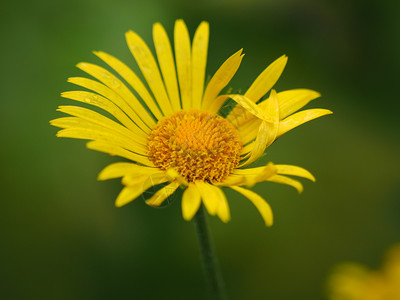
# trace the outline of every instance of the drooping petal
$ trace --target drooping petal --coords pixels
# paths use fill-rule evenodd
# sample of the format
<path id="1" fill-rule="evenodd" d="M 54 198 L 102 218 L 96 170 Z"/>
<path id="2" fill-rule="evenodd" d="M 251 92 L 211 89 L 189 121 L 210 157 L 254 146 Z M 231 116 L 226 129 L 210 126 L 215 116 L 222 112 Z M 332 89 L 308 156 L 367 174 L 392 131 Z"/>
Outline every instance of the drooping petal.
<path id="1" fill-rule="evenodd" d="M 271 90 L 271 95 L 266 102 L 264 110 L 265 115 L 272 121 L 268 122 L 263 120 L 259 128 L 258 133 L 249 157 L 247 161 L 242 165 L 248 165 L 256 160 L 264 153 L 265 149 L 273 143 L 276 138 L 278 132 L 279 126 L 279 110 L 278 99 L 275 90 Z"/>
<path id="2" fill-rule="evenodd" d="M 197 188 L 196 185 L 191 183 L 192 184 L 189 184 L 187 189 L 184 191 L 182 199 L 182 214 L 184 219 L 188 221 L 192 219 L 197 212 L 200 207 L 201 203 L 201 198 L 200 193 Z"/>
<path id="3" fill-rule="evenodd" d="M 280 165 L 275 165 L 278 174 L 296 176 L 308 179 L 314 182 L 315 182 L 315 177 L 307 170 L 301 167 L 290 165 L 278 164 Z"/>
<path id="4" fill-rule="evenodd" d="M 214 190 L 216 195 L 218 198 L 219 202 L 217 212 L 218 217 L 225 223 L 227 223 L 230 219 L 230 210 L 228 202 L 226 197 L 224 193 L 221 188 L 214 186 L 212 186 L 213 190 Z"/>
<path id="5" fill-rule="evenodd" d="M 158 170 L 157 169 L 154 173 L 150 174 L 144 174 L 139 176 L 130 174 L 125 175 L 122 180 L 122 182 L 126 187 L 121 191 L 116 200 L 115 205 L 118 207 L 125 205 L 134 200 L 141 195 L 147 190 L 151 187 L 168 181 L 168 177 Z"/>
<path id="6" fill-rule="evenodd" d="M 174 193 L 179 186 L 178 182 L 175 181 L 157 191 L 150 199 L 146 200 L 146 204 L 157 207 L 161 205 L 166 199 Z"/>
<path id="7" fill-rule="evenodd" d="M 164 84 L 162 80 L 161 75 L 156 62 L 152 54 L 147 45 L 139 35 L 132 31 L 127 31 L 126 36 L 127 44 L 139 67 L 159 105 L 164 115 L 167 116 L 173 113 L 172 106 L 166 92 Z"/>
<path id="8" fill-rule="evenodd" d="M 119 156 L 127 159 L 147 166 L 154 167 L 154 165 L 146 156 L 142 156 L 122 148 L 122 147 L 110 144 L 109 142 L 99 141 L 91 141 L 86 144 L 87 148 L 101 152 L 103 152 L 113 156 Z"/>
<path id="9" fill-rule="evenodd" d="M 191 55 L 191 47 L 189 33 L 186 25 L 183 20 L 178 20 L 175 22 L 174 35 L 175 55 L 179 84 L 180 88 L 181 98 L 183 109 L 189 109 L 193 107 L 192 98 L 192 78 Z"/>
<path id="10" fill-rule="evenodd" d="M 237 94 L 233 94 L 229 95 L 223 95 L 217 98 L 221 98 L 225 100 L 224 101 L 228 98 L 230 98 L 240 105 L 242 107 L 255 116 L 260 119 L 268 122 L 272 122 L 272 120 L 266 115 L 264 110 L 263 110 L 249 99 L 245 96 Z"/>
<path id="11" fill-rule="evenodd" d="M 198 181 L 196 181 L 195 184 L 199 191 L 203 202 L 207 210 L 210 215 L 216 215 L 218 210 L 219 199 L 217 193 L 216 195 L 215 190 L 212 189 L 210 184 L 204 182 Z"/>
<path id="12" fill-rule="evenodd" d="M 73 77 L 75 78 L 68 78 L 68 82 L 78 85 L 98 93 L 108 99 L 115 104 L 136 124 L 138 128 L 148 134 L 151 130 L 143 122 L 135 111 L 128 105 L 126 101 L 113 91 L 109 88 L 101 83 L 87 78 Z"/>
<path id="13" fill-rule="evenodd" d="M 191 55 L 192 63 L 192 100 L 193 108 L 200 109 L 204 90 L 204 86 L 206 67 L 209 36 L 209 24 L 203 21 L 199 26 L 196 31 L 193 40 L 192 51 Z"/>
<path id="14" fill-rule="evenodd" d="M 223 102 L 218 105 L 215 105 L 215 101 L 217 97 L 222 90 L 228 84 L 235 74 L 240 65 L 241 62 L 244 55 L 242 55 L 242 49 L 240 49 L 223 63 L 214 75 L 209 82 L 205 91 L 202 103 L 202 109 L 210 111 L 216 113 L 220 108 Z"/>
<path id="15" fill-rule="evenodd" d="M 273 222 L 273 215 L 271 207 L 269 205 L 261 196 L 254 192 L 250 190 L 237 186 L 231 186 L 232 189 L 240 193 L 250 200 L 253 204 L 258 210 L 263 218 L 266 225 L 267 226 L 272 226 Z"/>
<path id="16" fill-rule="evenodd" d="M 145 86 L 135 73 L 125 64 L 116 58 L 104 52 L 100 51 L 94 51 L 94 54 L 100 58 L 118 73 L 138 94 L 156 118 L 159 119 L 163 116 L 160 110 L 155 101 Z"/>
<path id="17" fill-rule="evenodd" d="M 133 163 L 125 162 L 116 162 L 118 163 L 113 163 L 104 168 L 99 174 L 98 176 L 98 180 L 105 180 L 117 178 L 125 176 L 126 174 L 133 173 L 138 175 L 145 174 L 151 174 L 158 170 L 159 169 L 138 165 Z"/>
<path id="18" fill-rule="evenodd" d="M 267 181 L 283 184 L 289 185 L 295 188 L 298 192 L 298 193 L 302 193 L 303 189 L 303 188 L 302 184 L 298 181 L 293 179 L 286 176 L 280 175 L 275 175 L 268 178 Z"/>
<path id="19" fill-rule="evenodd" d="M 80 69 L 91 75 L 100 81 L 113 91 L 123 99 L 124 99 L 129 106 L 136 112 L 143 124 L 144 124 L 150 129 L 154 128 L 155 124 L 156 124 L 154 120 L 138 100 L 132 93 L 125 85 L 124 83 L 111 73 L 105 69 L 99 66 L 89 63 L 80 63 L 76 66 Z"/>
<path id="20" fill-rule="evenodd" d="M 155 23 L 153 27 L 153 38 L 158 60 L 168 94 L 171 101 L 172 107 L 175 112 L 181 109 L 176 70 L 173 54 L 169 38 L 163 26 L 159 23 Z"/>
<path id="21" fill-rule="evenodd" d="M 290 116 L 280 122 L 277 137 L 278 137 L 298 126 L 303 124 L 307 122 L 325 115 L 332 114 L 332 111 L 325 109 L 311 109 L 307 110 L 301 111 Z"/>

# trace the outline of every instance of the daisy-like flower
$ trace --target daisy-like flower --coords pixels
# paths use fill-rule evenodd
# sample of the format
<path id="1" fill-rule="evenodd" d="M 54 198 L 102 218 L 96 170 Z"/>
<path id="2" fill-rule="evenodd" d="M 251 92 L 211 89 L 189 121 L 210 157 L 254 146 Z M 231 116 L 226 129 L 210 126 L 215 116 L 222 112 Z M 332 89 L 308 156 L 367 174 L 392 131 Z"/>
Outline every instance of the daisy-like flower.
<path id="1" fill-rule="evenodd" d="M 165 184 L 145 202 L 152 206 L 159 206 L 180 187 L 184 188 L 181 207 L 184 219 L 189 220 L 193 218 L 202 202 L 210 215 L 218 215 L 223 222 L 230 221 L 230 209 L 222 188 L 227 186 L 248 198 L 260 212 L 267 226 L 273 225 L 272 209 L 263 198 L 244 186 L 252 186 L 259 182 L 268 181 L 291 185 L 300 192 L 303 188 L 300 182 L 286 175 L 301 177 L 314 181 L 313 175 L 302 167 L 269 163 L 262 167 L 250 168 L 246 167 L 259 158 L 276 139 L 290 130 L 308 121 L 332 113 L 325 109 L 312 109 L 296 112 L 321 94 L 307 89 L 295 89 L 277 93 L 271 89 L 280 76 L 287 62 L 287 56 L 279 57 L 261 73 L 244 94 L 220 95 L 221 91 L 226 87 L 238 69 L 243 57 L 242 50 L 237 51 L 224 62 L 205 87 L 205 80 L 209 31 L 209 24 L 203 21 L 197 29 L 191 42 L 187 27 L 181 19 L 175 22 L 173 50 L 165 29 L 158 23 L 154 24 L 153 35 L 156 58 L 141 37 L 133 31 L 126 32 L 127 44 L 141 71 L 145 83 L 127 66 L 116 58 L 104 52 L 93 52 L 113 70 L 114 74 L 102 67 L 88 63 L 80 63 L 76 66 L 97 80 L 79 77 L 69 78 L 69 82 L 89 90 L 62 92 L 63 97 L 97 106 L 110 115 L 105 116 L 93 110 L 77 106 L 60 106 L 58 110 L 71 116 L 52 120 L 50 124 L 62 128 L 56 136 L 90 140 L 87 144 L 88 148 L 124 158 L 129 161 L 114 163 L 106 167 L 99 175 L 100 180 L 122 177 L 123 188 L 116 200 L 116 206 L 120 207 L 134 200 L 151 187 Z M 237 104 L 229 113 L 221 113 L 228 99 L 234 100 Z"/>

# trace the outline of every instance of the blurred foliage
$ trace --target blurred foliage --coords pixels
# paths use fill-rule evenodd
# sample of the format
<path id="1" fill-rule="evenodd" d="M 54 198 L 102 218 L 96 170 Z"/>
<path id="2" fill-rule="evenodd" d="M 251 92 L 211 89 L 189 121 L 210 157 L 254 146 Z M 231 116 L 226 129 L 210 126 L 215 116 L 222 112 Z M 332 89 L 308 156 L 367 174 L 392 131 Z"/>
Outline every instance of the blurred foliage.
<path id="1" fill-rule="evenodd" d="M 242 47 L 246 55 L 238 72 L 231 84 L 233 91 L 245 90 L 267 65 L 282 54 L 289 55 L 289 63 L 275 89 L 312 88 L 322 93 L 323 98 L 314 101 L 308 107 L 324 107 L 334 111 L 334 115 L 304 125 L 285 135 L 269 148 L 264 160 L 303 166 L 315 174 L 318 183 L 305 183 L 305 191 L 301 196 L 289 187 L 269 183 L 257 185 L 254 189 L 268 200 L 274 210 L 275 226 L 265 229 L 261 217 L 251 203 L 232 191 L 227 191 L 233 219 L 226 226 L 214 217 L 210 220 L 230 299 L 324 299 L 324 283 L 333 265 L 342 261 L 356 261 L 375 267 L 379 256 L 387 246 L 399 240 L 400 154 L 397 86 L 400 63 L 400 32 L 399 3 L 392 1 L 243 0 L 193 1 L 58 0 L 4 1 L 0 6 L 0 29 L 2 38 L 0 78 L 2 95 L 0 102 L 1 158 L 0 178 L 2 195 L 0 205 L 0 294 L 6 299 L 204 299 L 204 285 L 193 225 L 182 220 L 179 201 L 175 201 L 167 208 L 153 209 L 139 200 L 123 208 L 115 209 L 113 202 L 121 187 L 118 181 L 96 182 L 97 173 L 116 158 L 84 149 L 84 142 L 55 138 L 56 129 L 49 126 L 48 121 L 58 116 L 56 105 L 73 103 L 60 99 L 59 92 L 75 89 L 66 82 L 67 77 L 83 75 L 73 66 L 80 61 L 99 62 L 91 50 L 104 50 L 135 66 L 124 40 L 124 32 L 133 28 L 151 45 L 151 25 L 157 21 L 163 23 L 171 37 L 175 18 L 184 18 L 192 33 L 201 20 L 209 20 L 211 27 L 208 74 L 212 73 L 230 55 Z"/>

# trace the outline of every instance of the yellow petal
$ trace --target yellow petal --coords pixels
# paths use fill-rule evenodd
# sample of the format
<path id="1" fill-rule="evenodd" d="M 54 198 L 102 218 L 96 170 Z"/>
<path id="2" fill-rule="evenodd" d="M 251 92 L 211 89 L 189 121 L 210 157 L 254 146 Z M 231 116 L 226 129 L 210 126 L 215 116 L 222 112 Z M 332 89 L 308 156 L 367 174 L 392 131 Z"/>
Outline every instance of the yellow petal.
<path id="1" fill-rule="evenodd" d="M 87 143 L 87 148 L 101 152 L 103 152 L 113 156 L 119 156 L 127 159 L 147 166 L 154 167 L 154 164 L 148 160 L 147 156 L 142 156 L 132 152 L 124 149 L 121 147 L 102 141 L 92 141 Z"/>
<path id="2" fill-rule="evenodd" d="M 200 109 L 204 90 L 204 84 L 206 67 L 207 59 L 207 55 L 209 36 L 209 24 L 203 21 L 199 26 L 196 31 L 193 39 L 192 54 L 192 98 L 193 108 Z"/>
<path id="3" fill-rule="evenodd" d="M 130 184 L 124 188 L 120 193 L 117 198 L 115 204 L 118 208 L 134 200 L 141 195 L 152 186 L 160 184 L 168 181 L 166 177 L 161 174 L 157 173 L 152 176 L 139 176 L 139 178 L 134 176 L 128 179 L 126 178 L 131 176 L 125 176 L 123 179 L 124 183 Z M 131 179 L 131 181 L 128 180 Z"/>
<path id="4" fill-rule="evenodd" d="M 138 181 L 136 181 L 134 185 L 131 185 L 124 188 L 120 193 L 117 198 L 115 203 L 116 207 L 120 207 L 127 204 L 132 201 L 134 200 L 141 195 L 148 189 L 152 186 L 163 183 L 167 181 L 166 177 L 165 176 L 161 179 L 157 180 L 150 180 L 147 178 L 142 178 L 142 180 Z"/>
<path id="5" fill-rule="evenodd" d="M 260 125 L 256 139 L 251 145 L 252 145 L 249 158 L 240 166 L 245 166 L 250 164 L 259 158 L 264 152 L 267 146 L 268 140 L 269 139 L 270 127 L 268 123 L 264 121 L 262 121 L 261 125 Z"/>
<path id="6" fill-rule="evenodd" d="M 218 198 L 219 202 L 217 212 L 218 217 L 225 223 L 227 223 L 230 219 L 230 209 L 226 197 L 221 188 L 214 186 L 212 186 L 213 189 L 215 193 Z"/>
<path id="7" fill-rule="evenodd" d="M 201 199 L 200 194 L 196 186 L 197 185 L 190 183 L 192 184 L 189 184 L 187 189 L 184 191 L 182 199 L 182 214 L 184 219 L 188 221 L 192 219 L 197 212 L 200 207 L 201 203 Z"/>
<path id="8" fill-rule="evenodd" d="M 162 171 L 158 169 L 157 169 L 152 173 L 147 173 L 149 174 L 141 173 L 142 174 L 129 173 L 125 174 L 121 180 L 122 184 L 128 187 L 132 186 L 136 186 L 139 184 L 143 186 L 145 190 L 146 190 L 151 187 L 169 181 L 169 177 Z"/>
<path id="9" fill-rule="evenodd" d="M 277 137 L 278 137 L 289 131 L 294 128 L 307 122 L 325 115 L 331 114 L 333 113 L 329 110 L 325 109 L 311 109 L 307 110 L 301 111 L 290 116 L 280 122 Z"/>
<path id="10" fill-rule="evenodd" d="M 213 189 L 212 189 L 210 184 L 204 182 L 198 181 L 195 184 L 199 191 L 203 202 L 207 210 L 210 215 L 215 215 L 217 214 L 219 201 L 218 196 Z"/>
<path id="11" fill-rule="evenodd" d="M 260 119 L 269 122 L 274 122 L 264 113 L 266 112 L 259 107 L 259 106 L 254 103 L 248 98 L 242 95 L 234 94 L 230 95 L 223 95 L 217 98 L 228 99 L 226 98 L 230 98 L 232 99 L 242 107 L 255 116 Z"/>
<path id="12" fill-rule="evenodd" d="M 267 67 L 257 78 L 246 92 L 244 96 L 250 100 L 255 103 L 263 97 L 273 86 L 279 78 L 287 62 L 287 58 L 284 54 Z M 240 107 L 235 107 L 232 111 L 227 117 L 230 122 L 234 122 L 234 119 L 242 114 Z M 249 117 L 248 114 L 247 116 L 243 116 L 242 121 Z"/>
<path id="13" fill-rule="evenodd" d="M 224 62 L 213 76 L 208 84 L 204 94 L 202 105 L 202 109 L 214 112 L 215 114 L 219 109 L 223 102 L 218 105 L 213 105 L 217 97 L 222 90 L 230 81 L 235 74 L 240 65 L 241 62 L 244 55 L 241 55 L 243 49 L 241 49 L 235 53 Z"/>
<path id="14" fill-rule="evenodd" d="M 133 132 L 129 130 L 123 126 L 112 120 L 94 111 L 82 107 L 74 106 L 59 106 L 58 111 L 71 115 L 98 125 L 102 127 L 110 129 L 116 131 L 125 136 L 129 138 L 134 140 L 139 143 L 145 145 L 147 144 L 147 136 L 141 131 L 137 132 Z"/>
<path id="15" fill-rule="evenodd" d="M 303 107 L 311 101 L 321 96 L 318 92 L 312 90 L 306 89 L 292 89 L 294 90 L 289 90 L 278 93 L 279 106 L 280 112 L 279 112 L 281 120 L 293 113 L 297 111 Z"/>
<path id="16" fill-rule="evenodd" d="M 135 73 L 126 65 L 122 62 L 116 58 L 104 52 L 100 51 L 94 51 L 95 56 L 96 55 L 106 63 L 118 73 L 138 94 L 156 118 L 159 119 L 163 116 L 155 101 L 145 86 Z"/>
<path id="17" fill-rule="evenodd" d="M 158 171 L 158 169 L 139 165 L 133 163 L 125 162 L 116 162 L 118 163 L 113 163 L 107 166 L 100 172 L 98 176 L 98 180 L 105 180 L 117 178 L 125 176 L 127 174 L 134 173 L 139 175 L 142 174 L 151 174 L 157 171 Z"/>
<path id="18" fill-rule="evenodd" d="M 146 44 L 141 37 L 132 31 L 128 31 L 126 35 L 127 44 L 139 67 L 159 105 L 162 111 L 165 116 L 172 114 L 173 110 L 165 89 L 164 84 L 162 80 L 161 75 L 156 62 L 151 52 Z"/>
<path id="19" fill-rule="evenodd" d="M 253 120 L 243 125 L 235 126 L 238 130 L 241 137 L 242 143 L 247 146 L 246 144 L 247 144 L 255 139 L 258 133 L 262 120 L 261 120 L 257 118 L 253 118 Z"/>
<path id="20" fill-rule="evenodd" d="M 243 165 L 248 165 L 256 160 L 264 153 L 265 149 L 273 143 L 276 138 L 278 132 L 279 126 L 279 110 L 278 99 L 275 90 L 271 90 L 271 95 L 266 102 L 264 110 L 265 115 L 272 121 L 270 122 L 263 121 L 260 126 L 255 142 L 253 143 L 253 147 L 250 153 L 250 157 L 248 159 Z"/>
<path id="21" fill-rule="evenodd" d="M 267 226 L 272 226 L 273 222 L 273 215 L 272 210 L 268 203 L 259 195 L 250 190 L 242 188 L 242 187 L 235 186 L 231 186 L 232 189 L 240 193 L 250 200 L 253 204 L 258 210 L 263 218 L 266 225 Z"/>
<path id="22" fill-rule="evenodd" d="M 146 133 L 150 132 L 148 126 L 143 125 L 143 122 L 135 111 L 127 104 L 125 100 L 109 88 L 99 82 L 85 78 L 75 77 L 70 79 L 69 77 L 68 82 L 78 85 L 98 93 L 108 99 L 113 103 L 119 107 L 120 107 L 122 111 L 134 121 L 138 128 Z"/>
<path id="23" fill-rule="evenodd" d="M 158 60 L 168 94 L 174 111 L 179 111 L 181 107 L 178 86 L 175 63 L 171 46 L 168 36 L 163 26 L 159 23 L 155 23 L 153 27 L 153 38 Z"/>
<path id="24" fill-rule="evenodd" d="M 302 184 L 298 181 L 288 177 L 280 175 L 275 175 L 268 178 L 267 181 L 283 184 L 289 185 L 295 188 L 298 192 L 298 193 L 302 193 L 303 189 L 303 188 Z"/>
<path id="25" fill-rule="evenodd" d="M 170 196 L 174 193 L 179 186 L 178 182 L 175 181 L 157 191 L 150 199 L 146 200 L 146 203 L 151 206 L 155 206 L 155 207 L 159 206 Z"/>
<path id="26" fill-rule="evenodd" d="M 156 123 L 139 101 L 125 85 L 124 83 L 111 73 L 105 69 L 99 66 L 93 64 L 87 63 L 80 63 L 76 66 L 80 69 L 91 75 L 100 81 L 112 90 L 123 99 L 124 99 L 129 106 L 136 112 L 140 119 L 139 126 L 146 126 L 150 129 L 154 128 Z"/>
<path id="27" fill-rule="evenodd" d="M 233 170 L 233 175 L 241 176 L 245 179 L 242 184 L 234 184 L 237 185 L 241 185 L 245 184 L 246 185 L 251 186 L 259 182 L 265 181 L 272 176 L 276 175 L 277 174 L 277 170 L 276 165 L 275 165 L 271 162 L 269 162 L 266 166 L 253 168 L 237 169 Z"/>
<path id="28" fill-rule="evenodd" d="M 134 132 L 139 132 L 143 134 L 142 130 L 139 129 L 137 125 L 133 123 L 121 109 L 109 100 L 97 94 L 91 92 L 81 91 L 68 91 L 61 94 L 62 97 L 90 104 L 98 107 L 106 111 L 116 118 L 120 122 L 129 129 Z"/>
<path id="29" fill-rule="evenodd" d="M 189 185 L 188 181 L 175 170 L 176 169 L 171 168 L 166 171 L 166 175 L 170 177 L 171 179 L 175 180 L 181 185 L 187 186 Z"/>
<path id="30" fill-rule="evenodd" d="M 307 170 L 303 168 L 297 166 L 291 165 L 285 165 L 281 164 L 279 165 L 275 165 L 278 174 L 296 176 L 308 179 L 314 182 L 315 182 L 315 177 Z"/>
<path id="31" fill-rule="evenodd" d="M 79 127 L 63 129 L 57 132 L 57 137 L 72 138 L 79 139 L 83 139 L 97 141 L 106 143 L 113 146 L 117 146 L 125 149 L 129 151 L 140 155 L 147 158 L 147 149 L 142 146 L 138 144 L 134 144 L 133 141 L 120 136 L 114 132 L 107 129 L 102 128 L 88 129 L 86 125 L 86 128 L 79 128 Z"/>
<path id="32" fill-rule="evenodd" d="M 277 81 L 282 73 L 285 66 L 287 62 L 287 56 L 283 55 L 268 66 L 257 78 L 246 92 L 245 97 L 249 98 L 251 101 L 256 102 L 262 98 L 274 85 Z"/>
<path id="33" fill-rule="evenodd" d="M 191 56 L 191 49 L 189 33 L 187 28 L 183 20 L 177 20 L 175 23 L 174 33 L 174 37 L 175 53 L 177 70 L 180 89 L 181 94 L 181 98 L 183 109 L 189 109 L 193 107 L 192 100 L 192 79 Z"/>

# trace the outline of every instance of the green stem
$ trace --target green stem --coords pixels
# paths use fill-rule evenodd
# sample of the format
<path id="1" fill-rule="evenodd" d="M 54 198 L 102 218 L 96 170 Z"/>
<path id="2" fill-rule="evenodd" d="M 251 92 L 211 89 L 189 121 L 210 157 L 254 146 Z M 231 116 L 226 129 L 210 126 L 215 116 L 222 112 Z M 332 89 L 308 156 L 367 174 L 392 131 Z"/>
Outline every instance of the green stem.
<path id="1" fill-rule="evenodd" d="M 216 257 L 213 245 L 209 231 L 204 207 L 202 204 L 197 213 L 193 219 L 194 223 L 199 244 L 200 253 L 207 284 L 210 295 L 210 299 L 217 300 L 222 300 L 226 299 L 226 295 L 224 291 L 224 286 L 222 277 L 217 257 Z"/>

